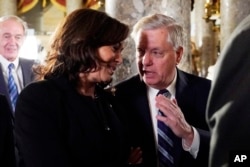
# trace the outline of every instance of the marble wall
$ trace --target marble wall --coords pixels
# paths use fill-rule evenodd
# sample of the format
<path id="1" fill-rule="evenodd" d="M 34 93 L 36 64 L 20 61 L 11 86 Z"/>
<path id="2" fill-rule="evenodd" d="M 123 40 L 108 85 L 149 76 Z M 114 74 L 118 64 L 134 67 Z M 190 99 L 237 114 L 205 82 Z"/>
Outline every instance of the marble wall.
<path id="1" fill-rule="evenodd" d="M 221 43 L 221 48 L 222 50 L 225 44 L 225 43 L 232 32 L 239 23 L 242 20 L 248 15 L 250 14 L 250 9 L 249 11 L 250 5 L 250 0 L 221 0 L 221 31 L 220 35 Z"/>

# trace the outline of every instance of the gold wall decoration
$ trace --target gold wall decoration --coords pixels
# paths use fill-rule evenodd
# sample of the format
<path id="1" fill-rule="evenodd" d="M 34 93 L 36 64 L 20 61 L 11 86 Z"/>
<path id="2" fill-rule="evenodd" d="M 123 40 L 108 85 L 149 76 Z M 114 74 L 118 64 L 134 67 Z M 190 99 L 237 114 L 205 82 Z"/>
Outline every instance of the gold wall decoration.
<path id="1" fill-rule="evenodd" d="M 203 20 L 204 18 L 206 22 L 212 22 L 213 24 L 213 30 L 215 31 L 220 30 L 220 0 L 206 0 L 206 2 L 204 6 L 204 13 Z"/>
<path id="2" fill-rule="evenodd" d="M 39 0 L 17 0 L 17 10 L 19 14 L 24 13 L 30 10 L 37 4 Z"/>
<path id="3" fill-rule="evenodd" d="M 36 6 L 39 1 L 40 0 L 17 0 L 17 5 L 18 3 L 17 9 L 19 14 L 25 13 L 27 12 Z M 66 0 L 41 0 L 42 2 L 42 8 L 46 8 L 47 6 L 51 4 L 58 8 L 60 10 L 64 12 L 66 12 Z M 98 10 L 100 8 L 104 6 L 105 2 L 105 0 L 83 0 L 82 2 L 83 8 L 89 8 Z"/>

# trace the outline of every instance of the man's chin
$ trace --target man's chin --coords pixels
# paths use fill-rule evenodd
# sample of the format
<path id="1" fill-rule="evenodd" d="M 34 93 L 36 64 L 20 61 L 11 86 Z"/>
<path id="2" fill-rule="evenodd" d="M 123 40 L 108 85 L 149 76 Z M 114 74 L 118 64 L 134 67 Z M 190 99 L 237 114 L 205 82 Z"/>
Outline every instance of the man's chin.
<path id="1" fill-rule="evenodd" d="M 143 80 L 146 85 L 153 87 L 155 86 L 157 82 L 155 80 L 143 77 Z"/>

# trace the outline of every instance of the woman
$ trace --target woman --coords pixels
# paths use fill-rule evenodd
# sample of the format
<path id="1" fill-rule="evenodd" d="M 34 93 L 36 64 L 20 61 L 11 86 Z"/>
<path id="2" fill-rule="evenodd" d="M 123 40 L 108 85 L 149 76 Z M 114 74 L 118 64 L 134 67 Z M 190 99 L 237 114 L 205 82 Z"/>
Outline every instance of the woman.
<path id="1" fill-rule="evenodd" d="M 36 68 L 36 72 L 38 73 L 41 80 L 33 83 L 26 87 L 21 93 L 17 103 L 15 115 L 15 129 L 17 134 L 16 138 L 24 166 L 29 167 L 68 167 L 83 166 L 118 167 L 126 165 L 128 149 L 127 148 L 125 131 L 120 121 L 114 112 L 119 106 L 112 102 L 112 96 L 103 90 L 104 86 L 111 82 L 113 73 L 118 65 L 122 63 L 121 53 L 123 49 L 123 43 L 129 32 L 128 26 L 102 12 L 89 9 L 80 9 L 73 12 L 65 18 L 64 22 L 58 27 L 53 38 L 50 50 L 44 64 Z"/>

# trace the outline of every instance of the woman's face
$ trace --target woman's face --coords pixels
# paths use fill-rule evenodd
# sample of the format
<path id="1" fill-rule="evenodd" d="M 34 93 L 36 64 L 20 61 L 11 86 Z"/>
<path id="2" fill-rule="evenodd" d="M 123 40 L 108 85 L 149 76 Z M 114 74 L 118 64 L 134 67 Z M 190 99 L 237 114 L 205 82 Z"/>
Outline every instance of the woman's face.
<path id="1" fill-rule="evenodd" d="M 123 45 L 120 43 L 117 44 L 109 46 L 103 46 L 97 49 L 101 60 L 99 63 L 98 69 L 89 73 L 87 79 L 88 81 L 96 83 L 101 82 L 109 82 L 112 80 L 112 76 L 118 65 L 120 65 L 122 62 L 122 57 L 121 53 L 123 49 Z"/>

